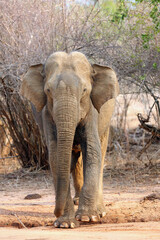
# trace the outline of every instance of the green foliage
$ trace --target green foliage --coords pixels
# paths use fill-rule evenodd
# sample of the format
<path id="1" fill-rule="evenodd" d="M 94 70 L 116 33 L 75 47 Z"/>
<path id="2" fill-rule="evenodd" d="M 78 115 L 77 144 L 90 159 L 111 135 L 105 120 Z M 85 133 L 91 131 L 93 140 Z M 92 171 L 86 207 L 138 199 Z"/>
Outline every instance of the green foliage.
<path id="1" fill-rule="evenodd" d="M 140 81 L 144 81 L 145 80 L 147 75 L 145 73 L 144 75 L 140 75 L 139 77 Z"/>
<path id="2" fill-rule="evenodd" d="M 128 33 L 131 37 L 134 32 L 136 34 L 138 38 L 141 38 L 142 45 L 144 49 L 149 49 L 155 38 L 160 32 L 160 21 L 159 0 L 135 0 L 135 2 L 131 1 L 123 0 L 117 0 L 117 8 L 115 12 L 112 16 L 111 21 L 116 24 L 122 27 L 122 23 L 126 24 L 126 20 L 130 21 L 129 22 L 130 30 Z M 145 6 L 145 11 L 143 10 L 144 8 Z M 133 19 L 133 23 L 132 21 L 131 19 Z"/>
<path id="3" fill-rule="evenodd" d="M 142 42 L 144 48 L 147 49 L 149 48 L 149 41 L 153 39 L 153 34 L 147 33 L 143 34 L 141 34 Z"/>
<path id="4" fill-rule="evenodd" d="M 150 13 L 150 17 L 152 18 L 155 25 L 155 28 L 157 32 L 160 32 L 160 12 L 158 8 L 158 5 L 154 5 L 154 7 L 153 7 L 151 12 Z"/>
<path id="5" fill-rule="evenodd" d="M 102 2 L 101 7 L 102 11 L 103 9 L 109 13 L 110 14 L 114 14 L 117 8 L 116 4 L 114 0 L 105 0 L 103 1 Z"/>
<path id="6" fill-rule="evenodd" d="M 153 23 L 154 23 L 154 27 L 156 31 L 156 32 L 160 32 L 160 14 L 159 7 L 160 1 L 158 0 L 136 0 L 136 2 L 140 3 L 144 2 L 145 3 L 149 3 L 151 8 L 150 14 L 149 14 L 152 19 Z"/>
<path id="7" fill-rule="evenodd" d="M 155 61 L 153 64 L 153 69 L 155 69 L 156 71 L 157 67 L 157 63 Z"/>
<path id="8" fill-rule="evenodd" d="M 125 3 L 125 0 L 118 0 L 117 3 L 117 8 L 114 14 L 113 15 L 112 19 L 111 21 L 115 23 L 119 23 L 118 24 L 122 22 L 128 15 L 128 8 Z"/>

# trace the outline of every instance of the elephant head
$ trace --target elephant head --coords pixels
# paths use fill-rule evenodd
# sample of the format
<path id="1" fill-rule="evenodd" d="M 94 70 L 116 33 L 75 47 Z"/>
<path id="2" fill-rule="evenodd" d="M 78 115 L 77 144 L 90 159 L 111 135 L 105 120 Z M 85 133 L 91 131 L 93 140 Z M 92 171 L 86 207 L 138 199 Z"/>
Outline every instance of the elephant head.
<path id="1" fill-rule="evenodd" d="M 100 113 L 101 106 L 111 98 L 115 98 L 118 94 L 118 85 L 115 72 L 109 67 L 97 65 L 95 64 L 91 65 L 83 54 L 78 52 L 73 52 L 69 54 L 62 52 L 56 52 L 49 57 L 44 65 L 40 64 L 39 65 L 31 66 L 25 75 L 21 87 L 21 94 L 33 103 L 37 110 L 37 111 L 41 111 L 45 105 L 56 127 L 57 131 L 57 142 L 56 179 L 56 203 L 55 214 L 57 217 L 63 214 L 65 202 L 64 200 L 67 196 L 69 185 L 71 158 L 72 149 L 76 128 L 80 123 L 85 125 L 85 122 L 88 114 L 91 110 L 91 108 L 95 108 Z"/>

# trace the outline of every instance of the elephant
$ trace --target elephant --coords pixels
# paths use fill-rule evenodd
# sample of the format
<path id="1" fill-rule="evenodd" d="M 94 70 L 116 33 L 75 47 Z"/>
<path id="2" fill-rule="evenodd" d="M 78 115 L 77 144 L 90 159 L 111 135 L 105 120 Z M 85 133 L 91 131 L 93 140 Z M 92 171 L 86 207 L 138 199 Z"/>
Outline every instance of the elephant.
<path id="1" fill-rule="evenodd" d="M 106 211 L 103 200 L 103 167 L 108 141 L 109 130 L 111 119 L 115 104 L 116 98 L 119 92 L 119 86 L 116 74 L 112 68 L 96 64 L 90 64 L 85 55 L 77 51 L 69 53 L 61 52 L 57 52 L 53 53 L 49 56 L 44 64 L 31 65 L 23 78 L 20 89 L 21 95 L 29 100 L 35 107 L 37 112 L 42 112 L 43 128 L 44 134 L 48 150 L 49 162 L 54 184 L 56 200 L 54 213 L 56 217 L 54 224 L 55 227 L 66 228 L 73 228 L 78 226 L 80 222 L 99 222 L 100 218 L 106 216 Z M 75 190 L 75 203 L 78 203 L 78 209 L 75 214 L 73 198 L 71 197 L 70 184 L 70 174 L 72 173 Z"/>

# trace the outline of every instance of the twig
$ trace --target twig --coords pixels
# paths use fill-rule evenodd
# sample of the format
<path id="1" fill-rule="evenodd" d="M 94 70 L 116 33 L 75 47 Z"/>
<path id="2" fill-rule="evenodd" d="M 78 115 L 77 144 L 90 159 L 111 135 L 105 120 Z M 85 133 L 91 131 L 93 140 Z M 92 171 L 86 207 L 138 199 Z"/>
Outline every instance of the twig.
<path id="1" fill-rule="evenodd" d="M 155 139 L 155 137 L 160 137 L 160 129 L 157 129 L 157 128 L 150 125 L 146 124 L 146 122 L 149 122 L 150 114 L 150 112 L 147 118 L 146 119 L 141 115 L 143 114 L 138 113 L 137 116 L 139 121 L 141 125 L 140 124 L 140 128 L 142 128 L 151 133 L 152 135 L 148 142 L 146 144 L 140 152 L 138 153 L 137 158 L 139 158 L 148 147 L 149 149 L 149 147 L 151 144 L 153 139 Z"/>
<path id="2" fill-rule="evenodd" d="M 137 155 L 138 160 L 142 154 L 147 150 L 148 147 L 149 149 L 150 144 L 151 146 L 152 141 L 155 137 L 156 136 L 152 136 L 146 144 Z"/>
<path id="3" fill-rule="evenodd" d="M 160 105 L 158 99 L 158 97 L 156 97 L 146 83 L 144 83 L 145 86 L 147 90 L 153 98 L 157 106 L 159 114 L 160 116 Z"/>
<path id="4" fill-rule="evenodd" d="M 137 116 L 140 123 L 141 125 L 139 126 L 152 134 L 152 135 L 160 138 L 160 129 L 158 129 L 155 127 L 145 123 L 149 121 L 149 117 L 148 116 L 146 120 L 142 115 L 143 114 L 138 113 Z"/>
<path id="5" fill-rule="evenodd" d="M 27 228 L 24 224 L 19 218 L 16 213 L 12 213 L 12 215 L 14 215 L 22 226 L 27 229 Z"/>
<path id="6" fill-rule="evenodd" d="M 12 156 L 4 157 L 0 158 L 0 160 L 3 160 L 11 158 L 18 158 L 20 156 L 16 155 L 18 156 Z"/>

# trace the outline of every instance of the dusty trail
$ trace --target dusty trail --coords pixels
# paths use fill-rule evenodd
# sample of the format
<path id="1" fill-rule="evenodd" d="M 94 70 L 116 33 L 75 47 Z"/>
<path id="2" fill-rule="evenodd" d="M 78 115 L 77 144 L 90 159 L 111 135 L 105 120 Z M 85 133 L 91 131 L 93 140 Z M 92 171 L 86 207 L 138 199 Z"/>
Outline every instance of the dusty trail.
<path id="1" fill-rule="evenodd" d="M 6 240 L 10 239 L 11 240 L 53 240 L 57 240 L 61 239 L 66 240 L 86 240 L 90 239 L 123 240 L 160 240 L 160 224 L 151 222 L 149 223 L 141 223 L 135 224 L 137 223 L 123 224 L 104 224 L 86 227 L 81 227 L 77 229 L 71 230 L 67 230 L 53 229 L 52 227 L 48 227 L 44 228 L 44 227 L 37 228 L 25 229 L 1 228 L 0 233 L 1 239 Z"/>
<path id="2" fill-rule="evenodd" d="M 12 174 L 5 176 L 0 175 L 1 179 L 0 212 L 0 239 L 3 240 L 14 239 L 18 240 L 23 239 L 27 240 L 66 239 L 85 239 L 129 240 L 144 240 L 160 240 L 160 186 L 159 181 L 157 184 L 157 177 L 148 179 L 149 182 L 140 180 L 139 183 L 129 180 L 128 176 L 121 178 L 120 176 L 111 178 L 106 176 L 104 179 L 104 199 L 107 210 L 107 216 L 102 220 L 100 224 L 82 224 L 79 228 L 71 230 L 56 229 L 52 226 L 55 219 L 53 214 L 54 208 L 54 194 L 52 182 L 49 172 L 41 172 L 39 173 L 33 173 L 17 175 Z M 41 198 L 31 199 L 24 199 L 29 194 L 36 194 L 40 194 Z M 72 194 L 74 194 L 73 189 L 72 190 Z M 150 197 L 146 198 L 149 194 Z"/>

